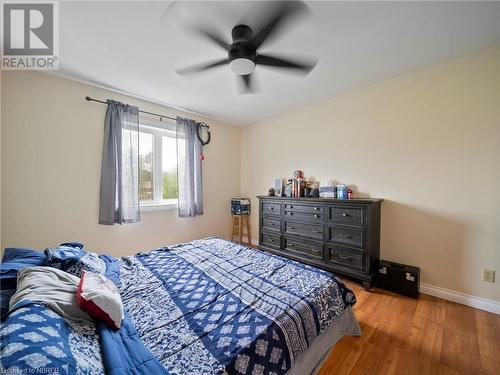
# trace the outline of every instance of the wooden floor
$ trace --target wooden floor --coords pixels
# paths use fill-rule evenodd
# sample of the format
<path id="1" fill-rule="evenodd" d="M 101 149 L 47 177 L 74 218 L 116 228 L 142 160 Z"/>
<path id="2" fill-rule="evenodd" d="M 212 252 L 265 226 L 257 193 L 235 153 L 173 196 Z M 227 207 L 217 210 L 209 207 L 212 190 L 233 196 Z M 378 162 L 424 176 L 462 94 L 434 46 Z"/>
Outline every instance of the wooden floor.
<path id="1" fill-rule="evenodd" d="M 367 374 L 372 375 L 384 375 L 399 374 L 403 375 L 476 374 L 500 374 L 500 316 L 440 299 L 425 295 L 416 300 L 374 288 L 370 293 L 364 291 L 362 287 L 345 279 L 346 284 L 355 292 L 358 301 L 354 309 L 362 331 L 362 337 L 345 337 L 337 344 L 320 371 L 319 375 Z"/>

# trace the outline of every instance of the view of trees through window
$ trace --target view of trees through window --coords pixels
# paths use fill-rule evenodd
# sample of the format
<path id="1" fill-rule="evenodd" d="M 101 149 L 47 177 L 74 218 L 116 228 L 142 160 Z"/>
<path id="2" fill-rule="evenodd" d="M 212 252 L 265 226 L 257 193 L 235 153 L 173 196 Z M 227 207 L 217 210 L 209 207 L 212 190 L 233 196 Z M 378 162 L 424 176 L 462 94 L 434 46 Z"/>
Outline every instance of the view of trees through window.
<path id="1" fill-rule="evenodd" d="M 172 137 L 152 134 L 144 132 L 140 132 L 139 143 L 139 193 L 140 201 L 157 203 L 162 200 L 178 199 L 176 151 L 176 140 Z M 160 197 L 155 197 L 155 186 L 158 183 L 156 178 L 160 178 L 161 184 L 156 190 L 161 189 Z M 159 149 L 154 147 L 155 142 L 161 142 L 161 155 L 155 155 L 154 151 Z M 159 161 L 162 165 L 156 165 Z"/>
<path id="2" fill-rule="evenodd" d="M 148 154 L 139 154 L 139 191 L 140 201 L 151 201 L 154 199 L 153 176 L 152 165 L 153 165 L 152 161 L 153 155 L 151 150 Z"/>
<path id="3" fill-rule="evenodd" d="M 154 139 L 152 134 L 140 132 L 139 135 L 139 195 L 140 201 L 150 201 L 154 200 L 153 168 L 153 144 Z"/>
<path id="4" fill-rule="evenodd" d="M 177 148 L 176 139 L 172 137 L 162 136 L 162 198 L 165 200 L 178 198 L 177 173 Z"/>

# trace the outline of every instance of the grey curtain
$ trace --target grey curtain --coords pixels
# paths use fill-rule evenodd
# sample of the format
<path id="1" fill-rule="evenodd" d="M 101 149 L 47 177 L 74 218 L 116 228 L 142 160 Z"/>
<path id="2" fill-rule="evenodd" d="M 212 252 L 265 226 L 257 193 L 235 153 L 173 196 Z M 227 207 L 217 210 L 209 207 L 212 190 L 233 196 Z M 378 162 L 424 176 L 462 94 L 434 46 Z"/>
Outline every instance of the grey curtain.
<path id="1" fill-rule="evenodd" d="M 193 120 L 177 117 L 177 160 L 178 182 L 178 207 L 179 217 L 189 217 L 203 214 L 202 168 L 202 162 L 200 158 L 202 147 L 201 143 L 197 137 L 197 122 Z"/>
<path id="2" fill-rule="evenodd" d="M 105 117 L 104 134 L 101 174 L 99 224 L 111 225 L 115 224 L 132 223 L 140 221 L 139 204 L 139 185 L 138 181 L 139 169 L 138 149 L 139 145 L 139 125 L 138 108 L 109 100 Z"/>

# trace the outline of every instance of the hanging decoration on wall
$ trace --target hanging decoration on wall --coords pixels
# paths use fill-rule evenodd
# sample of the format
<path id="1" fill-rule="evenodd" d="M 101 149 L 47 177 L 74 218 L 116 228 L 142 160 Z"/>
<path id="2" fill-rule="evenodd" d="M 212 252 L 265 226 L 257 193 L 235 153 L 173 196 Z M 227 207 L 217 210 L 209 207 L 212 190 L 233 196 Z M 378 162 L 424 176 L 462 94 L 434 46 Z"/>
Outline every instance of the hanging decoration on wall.
<path id="1" fill-rule="evenodd" d="M 203 151 L 203 146 L 204 146 L 210 143 L 211 139 L 211 133 L 208 129 L 210 128 L 204 123 L 198 123 L 197 128 L 197 136 L 202 146 L 202 150 L 200 156 L 200 160 L 204 160 L 205 159 Z"/>

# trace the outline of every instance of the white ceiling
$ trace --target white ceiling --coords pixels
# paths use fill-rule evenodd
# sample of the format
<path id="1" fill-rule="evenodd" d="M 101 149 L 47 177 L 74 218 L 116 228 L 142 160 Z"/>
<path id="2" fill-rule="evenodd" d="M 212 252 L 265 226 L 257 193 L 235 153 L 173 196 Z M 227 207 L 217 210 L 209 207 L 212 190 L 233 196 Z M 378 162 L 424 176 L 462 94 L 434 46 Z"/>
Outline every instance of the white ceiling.
<path id="1" fill-rule="evenodd" d="M 230 42 L 229 34 L 232 27 L 240 22 L 254 24 L 255 7 L 266 5 L 258 2 L 99 2 L 60 2 L 60 73 L 79 79 L 109 87 L 158 102 L 188 110 L 237 125 L 245 125 L 364 86 L 464 53 L 500 43 L 500 2 L 309 2 L 311 16 L 300 20 L 279 37 L 263 46 L 261 52 L 318 58 L 320 62 L 307 77 L 286 74 L 275 69 L 257 66 L 255 74 L 259 92 L 251 95 L 240 95 L 235 75 L 224 66 L 188 79 L 175 74 L 174 69 L 226 56 L 224 51 L 188 29 L 186 25 L 196 23 L 217 27 Z"/>

